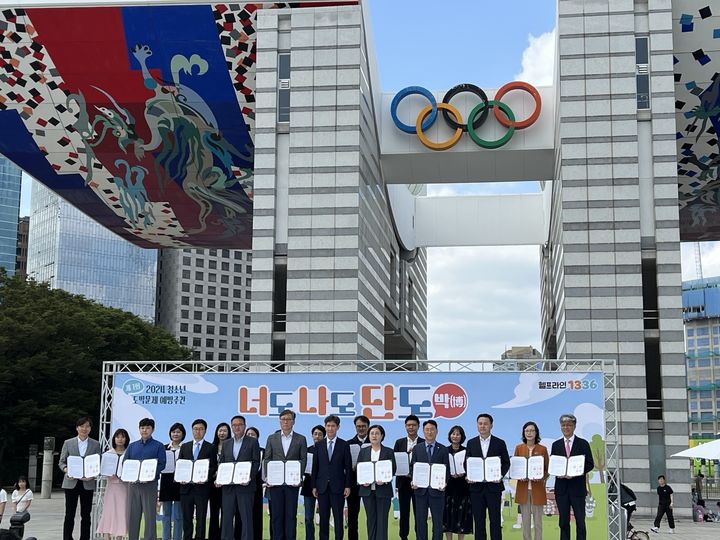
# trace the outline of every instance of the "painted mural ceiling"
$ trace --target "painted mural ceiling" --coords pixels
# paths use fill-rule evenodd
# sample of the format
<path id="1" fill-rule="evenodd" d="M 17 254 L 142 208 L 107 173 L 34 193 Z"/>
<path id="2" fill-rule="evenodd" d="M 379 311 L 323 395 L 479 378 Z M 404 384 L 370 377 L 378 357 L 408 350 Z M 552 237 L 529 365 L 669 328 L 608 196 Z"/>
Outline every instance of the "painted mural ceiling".
<path id="1" fill-rule="evenodd" d="M 0 12 L 0 153 L 101 224 L 142 247 L 207 247 L 250 248 L 252 232 L 255 96 L 256 14 L 262 8 L 314 6 L 313 2 L 286 4 L 231 4 L 82 8 L 6 9 Z"/>

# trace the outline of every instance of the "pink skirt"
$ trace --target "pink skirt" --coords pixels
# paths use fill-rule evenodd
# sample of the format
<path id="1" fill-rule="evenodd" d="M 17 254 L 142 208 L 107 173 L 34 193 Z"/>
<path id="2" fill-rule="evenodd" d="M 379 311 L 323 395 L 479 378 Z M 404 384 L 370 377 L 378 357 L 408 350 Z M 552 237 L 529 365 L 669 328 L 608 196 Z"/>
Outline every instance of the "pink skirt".
<path id="1" fill-rule="evenodd" d="M 107 484 L 104 496 L 102 514 L 96 532 L 100 534 L 109 534 L 115 536 L 123 536 L 127 535 L 127 507 L 128 489 L 126 484 L 118 480 L 109 479 Z"/>

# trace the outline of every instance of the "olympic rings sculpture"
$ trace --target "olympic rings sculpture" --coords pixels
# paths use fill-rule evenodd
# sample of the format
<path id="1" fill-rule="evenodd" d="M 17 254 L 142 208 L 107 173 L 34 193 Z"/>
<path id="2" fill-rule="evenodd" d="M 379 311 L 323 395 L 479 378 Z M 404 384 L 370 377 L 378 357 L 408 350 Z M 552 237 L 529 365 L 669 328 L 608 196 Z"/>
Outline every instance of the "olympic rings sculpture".
<path id="1" fill-rule="evenodd" d="M 541 112 L 542 102 L 539 91 L 527 82 L 515 81 L 506 84 L 497 91 L 494 100 L 489 100 L 485 92 L 476 85 L 468 83 L 459 84 L 447 91 L 439 104 L 432 93 L 423 87 L 413 86 L 405 88 L 397 93 L 391 102 L 391 116 L 396 126 L 404 132 L 417 135 L 422 144 L 433 150 L 446 150 L 453 147 L 460 139 L 463 132 L 467 132 L 471 139 L 479 146 L 486 149 L 500 148 L 509 142 L 515 131 L 529 127 L 537 121 Z M 513 111 L 501 99 L 511 90 L 520 90 L 529 93 L 535 101 L 535 107 L 531 115 L 523 120 L 517 120 Z M 414 125 L 405 124 L 398 117 L 397 112 L 400 102 L 406 97 L 413 94 L 422 95 L 430 103 L 420 111 Z M 489 115 L 492 108 L 496 120 L 508 130 L 504 135 L 496 140 L 484 140 L 477 134 L 477 130 L 483 125 Z M 437 118 L 439 109 L 442 113 L 443 119 L 455 131 L 451 137 L 445 141 L 435 142 L 429 140 L 424 132 L 432 126 Z M 480 103 L 470 112 L 467 122 L 463 122 L 462 116 L 456 107 L 450 104 L 451 99 L 463 92 L 472 93 L 480 99 Z"/>

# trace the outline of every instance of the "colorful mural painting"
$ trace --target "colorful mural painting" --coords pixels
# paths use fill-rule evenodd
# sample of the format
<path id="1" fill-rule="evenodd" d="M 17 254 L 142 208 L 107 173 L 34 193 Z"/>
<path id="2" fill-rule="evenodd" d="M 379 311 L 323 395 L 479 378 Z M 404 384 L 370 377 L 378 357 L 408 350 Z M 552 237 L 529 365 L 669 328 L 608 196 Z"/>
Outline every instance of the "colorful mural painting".
<path id="1" fill-rule="evenodd" d="M 720 30 L 720 13 L 718 8 L 707 4 L 707 0 L 691 2 L 680 2 L 673 6 L 674 28 L 674 66 L 677 134 L 678 164 L 681 239 L 685 241 L 720 240 L 720 150 L 718 139 L 720 132 Z"/>
<path id="2" fill-rule="evenodd" d="M 313 6 L 317 3 L 233 4 L 83 8 L 4 9 L 0 15 L 0 152 L 82 211 L 126 239 L 145 247 L 211 247 L 250 248 L 252 238 L 256 33 L 256 17 L 259 9 Z"/>

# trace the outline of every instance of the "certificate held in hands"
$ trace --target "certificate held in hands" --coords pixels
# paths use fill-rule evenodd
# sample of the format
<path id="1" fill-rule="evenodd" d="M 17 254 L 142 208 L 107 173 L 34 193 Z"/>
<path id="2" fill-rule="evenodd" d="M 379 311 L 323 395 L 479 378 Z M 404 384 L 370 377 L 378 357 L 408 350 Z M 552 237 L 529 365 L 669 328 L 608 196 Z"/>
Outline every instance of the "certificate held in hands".
<path id="1" fill-rule="evenodd" d="M 392 462 L 389 460 L 382 460 L 375 462 L 362 462 L 357 464 L 357 483 L 360 485 L 370 485 L 374 483 L 388 483 L 392 481 Z"/>
<path id="2" fill-rule="evenodd" d="M 514 456 L 510 458 L 510 478 L 518 480 L 539 480 L 544 478 L 544 460 L 543 456 L 533 456 L 529 458 L 521 456 Z"/>
<path id="3" fill-rule="evenodd" d="M 184 459 L 179 459 L 175 464 L 175 474 L 174 481 L 181 483 L 203 483 L 207 482 L 209 474 L 209 459 L 201 459 L 193 462 L 192 460 Z"/>
<path id="4" fill-rule="evenodd" d="M 97 477 L 100 473 L 100 454 L 93 454 L 83 458 L 78 456 L 68 456 L 67 461 L 67 473 L 68 477 L 76 479 Z"/>
<path id="5" fill-rule="evenodd" d="M 122 466 L 121 480 L 125 482 L 149 482 L 155 480 L 158 462 L 158 459 L 148 459 L 146 460 L 124 460 Z"/>
<path id="6" fill-rule="evenodd" d="M 251 472 L 252 462 L 247 462 L 225 463 L 221 463 L 218 467 L 216 480 L 216 484 L 221 485 L 228 485 L 232 484 L 239 485 L 247 485 L 251 479 Z"/>
<path id="7" fill-rule="evenodd" d="M 572 456 L 568 458 L 557 455 L 551 455 L 549 463 L 549 474 L 558 477 L 575 477 L 584 475 L 585 456 L 583 455 Z"/>
<path id="8" fill-rule="evenodd" d="M 115 476 L 121 477 L 122 471 L 122 456 L 114 452 L 109 451 L 104 453 L 101 458 L 100 471 L 100 475 L 108 477 Z"/>
<path id="9" fill-rule="evenodd" d="M 396 476 L 410 476 L 409 461 L 409 454 L 405 452 L 395 452 L 396 470 Z"/>
<path id="10" fill-rule="evenodd" d="M 268 485 L 273 486 L 279 486 L 283 485 L 294 486 L 298 486 L 301 482 L 301 465 L 300 461 L 271 461 L 267 463 L 266 478 Z"/>
<path id="11" fill-rule="evenodd" d="M 484 459 L 479 457 L 471 457 L 467 459 L 467 475 L 466 477 L 469 482 L 498 482 L 502 480 L 501 459 L 497 456 L 492 456 Z"/>

